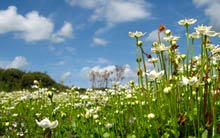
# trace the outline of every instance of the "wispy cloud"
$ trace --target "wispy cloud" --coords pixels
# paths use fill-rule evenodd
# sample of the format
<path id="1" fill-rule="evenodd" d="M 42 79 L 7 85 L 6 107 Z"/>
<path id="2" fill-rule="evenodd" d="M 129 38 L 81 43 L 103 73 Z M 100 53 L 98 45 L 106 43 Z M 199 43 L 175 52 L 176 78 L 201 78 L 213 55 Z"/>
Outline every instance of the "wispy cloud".
<path id="1" fill-rule="evenodd" d="M 194 3 L 196 7 L 204 7 L 204 11 L 205 15 L 209 17 L 210 21 L 210 24 L 214 27 L 212 28 L 216 31 L 220 31 L 220 17 L 219 19 L 220 15 L 220 1 L 218 0 L 193 0 L 193 4 Z"/>
<path id="2" fill-rule="evenodd" d="M 60 79 L 61 82 L 63 82 L 71 76 L 71 72 L 67 71 L 69 72 L 63 72 L 65 73 L 61 74 Z"/>
<path id="3" fill-rule="evenodd" d="M 107 41 L 101 38 L 95 37 L 93 39 L 93 44 L 99 46 L 105 46 L 107 43 Z"/>
<path id="4" fill-rule="evenodd" d="M 156 30 L 158 29 L 154 30 L 148 34 L 148 35 L 146 39 L 146 41 L 151 42 L 159 41 L 158 40 L 158 30 Z M 163 34 L 165 33 L 161 33 L 160 36 L 162 38 L 166 35 Z M 162 40 L 164 39 L 161 39 L 161 41 Z"/>
<path id="5" fill-rule="evenodd" d="M 0 61 L 0 67 L 3 68 L 7 69 L 8 68 L 13 68 L 20 69 L 28 65 L 28 62 L 26 58 L 22 56 L 18 56 L 16 57 L 11 61 Z"/>
<path id="6" fill-rule="evenodd" d="M 65 22 L 63 26 L 56 34 L 54 31 L 54 24 L 50 19 L 45 17 L 41 15 L 36 11 L 32 11 L 26 14 L 27 15 L 22 15 L 17 12 L 17 8 L 14 6 L 9 6 L 8 9 L 4 10 L 0 10 L 0 21 L 1 19 L 0 26 L 0 34 L 4 34 L 6 33 L 13 32 L 14 33 L 16 38 L 24 39 L 27 42 L 39 41 L 44 40 L 49 40 L 53 42 L 61 42 L 65 40 L 67 38 L 69 38 L 73 31 L 72 26 L 69 22 Z"/>
<path id="7" fill-rule="evenodd" d="M 86 9 L 92 10 L 92 12 L 89 18 L 89 21 L 95 22 L 100 21 L 102 21 L 106 23 L 106 27 L 102 27 L 95 33 L 100 33 L 107 30 L 116 24 L 121 23 L 130 22 L 148 18 L 151 17 L 151 4 L 145 0 L 66 0 L 66 2 L 70 4 L 72 6 L 79 6 Z"/>

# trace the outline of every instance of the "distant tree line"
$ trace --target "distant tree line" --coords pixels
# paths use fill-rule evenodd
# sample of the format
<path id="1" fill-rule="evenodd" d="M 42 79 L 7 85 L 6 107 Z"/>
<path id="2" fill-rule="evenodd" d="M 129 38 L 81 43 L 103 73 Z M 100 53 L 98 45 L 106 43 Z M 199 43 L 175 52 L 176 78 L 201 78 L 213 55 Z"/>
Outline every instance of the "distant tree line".
<path id="1" fill-rule="evenodd" d="M 124 79 L 124 75 L 126 67 L 127 66 L 119 65 L 115 65 L 115 66 L 114 70 L 101 70 L 103 71 L 91 70 L 89 73 L 89 78 L 92 86 L 90 86 L 94 89 L 107 88 L 109 87 L 109 83 L 112 82 L 119 82 L 123 80 Z"/>
<path id="2" fill-rule="evenodd" d="M 0 67 L 0 91 L 7 91 L 7 92 L 19 90 L 28 89 L 28 90 L 32 89 L 33 84 L 34 80 L 36 80 L 40 82 L 40 87 L 51 88 L 53 87 L 59 90 L 64 90 L 68 87 L 54 81 L 50 76 L 45 73 L 39 72 L 27 72 L 17 69 L 12 69 L 14 68 L 8 69 L 1 69 Z"/>

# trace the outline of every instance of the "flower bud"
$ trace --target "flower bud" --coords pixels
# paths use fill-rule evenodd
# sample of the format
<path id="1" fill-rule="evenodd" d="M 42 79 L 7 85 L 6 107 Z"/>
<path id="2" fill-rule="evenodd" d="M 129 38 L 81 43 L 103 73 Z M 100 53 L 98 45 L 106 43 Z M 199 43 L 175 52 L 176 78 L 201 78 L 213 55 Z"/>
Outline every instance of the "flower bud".
<path id="1" fill-rule="evenodd" d="M 209 77 L 207 80 L 208 84 L 211 84 L 212 81 Z"/>
<path id="2" fill-rule="evenodd" d="M 152 46 L 155 47 L 157 47 L 159 45 L 158 42 L 153 42 Z"/>
<path id="3" fill-rule="evenodd" d="M 171 31 L 172 30 L 168 29 L 163 33 L 166 33 L 164 34 L 168 36 L 171 35 Z"/>
<path id="4" fill-rule="evenodd" d="M 136 62 L 140 63 L 142 60 L 139 56 L 136 60 Z"/>
<path id="5" fill-rule="evenodd" d="M 142 69 L 138 69 L 137 75 L 140 76 L 142 76 Z"/>
<path id="6" fill-rule="evenodd" d="M 137 41 L 137 46 L 141 47 L 143 45 L 143 41 Z"/>
<path id="7" fill-rule="evenodd" d="M 186 56 L 185 54 L 182 54 L 181 57 L 183 60 L 187 57 Z"/>

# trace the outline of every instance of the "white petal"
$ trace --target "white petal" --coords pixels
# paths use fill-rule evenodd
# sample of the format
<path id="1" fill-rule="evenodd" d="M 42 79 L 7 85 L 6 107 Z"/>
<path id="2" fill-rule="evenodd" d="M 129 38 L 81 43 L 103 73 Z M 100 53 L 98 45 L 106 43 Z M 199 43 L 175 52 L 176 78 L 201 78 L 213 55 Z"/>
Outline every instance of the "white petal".
<path id="1" fill-rule="evenodd" d="M 50 124 L 49 128 L 52 129 L 57 127 L 58 125 L 58 121 L 56 121 L 58 120 L 54 121 Z"/>
<path id="2" fill-rule="evenodd" d="M 38 125 L 39 126 L 43 128 L 48 128 L 50 124 L 50 120 L 47 118 L 44 119 L 39 122 L 36 120 L 35 120 Z"/>

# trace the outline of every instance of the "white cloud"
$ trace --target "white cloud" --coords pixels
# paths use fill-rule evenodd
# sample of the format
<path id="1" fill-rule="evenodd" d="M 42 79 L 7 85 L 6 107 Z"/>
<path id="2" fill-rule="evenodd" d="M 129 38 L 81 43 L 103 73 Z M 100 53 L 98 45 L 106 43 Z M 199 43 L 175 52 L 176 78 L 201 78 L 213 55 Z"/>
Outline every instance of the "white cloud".
<path id="1" fill-rule="evenodd" d="M 0 34 L 4 34 L 9 32 L 13 32 L 14 33 L 16 38 L 20 38 L 23 39 L 28 42 L 35 41 L 45 40 L 49 40 L 53 41 L 54 29 L 54 24 L 50 19 L 40 15 L 37 11 L 32 11 L 24 15 L 17 13 L 17 8 L 14 6 L 9 6 L 8 9 L 4 10 L 0 10 Z M 68 38 L 71 33 L 72 29 L 71 24 L 65 21 L 64 25 L 59 32 L 60 36 L 58 37 L 62 36 L 62 39 L 67 38 Z"/>
<path id="2" fill-rule="evenodd" d="M 15 57 L 13 61 L 11 61 L 7 66 L 6 64 L 6 68 L 14 68 L 19 69 L 27 65 L 28 63 L 26 58 L 22 56 L 18 56 L 16 57 Z"/>
<path id="3" fill-rule="evenodd" d="M 83 8 L 92 9 L 93 11 L 93 13 L 90 18 L 93 21 L 98 21 L 103 20 L 107 22 L 107 24 L 112 24 L 124 22 L 128 22 L 137 20 L 142 19 L 146 19 L 146 18 L 151 16 L 150 9 L 151 5 L 144 0 L 108 0 L 110 1 L 104 0 L 79 0 L 81 1 L 73 0 L 65 0 L 72 6 L 74 6 L 78 5 Z"/>
<path id="4" fill-rule="evenodd" d="M 103 39 L 95 37 L 94 39 L 93 37 L 93 42 L 95 45 L 104 46 L 107 44 L 107 41 Z"/>
<path id="5" fill-rule="evenodd" d="M 71 76 L 71 72 L 63 72 L 65 73 L 61 74 L 60 79 L 60 81 L 64 81 Z"/>
<path id="6" fill-rule="evenodd" d="M 157 29 L 148 34 L 147 39 L 146 37 L 146 41 L 151 42 L 159 41 L 158 40 L 158 30 Z M 162 41 L 164 36 L 165 36 L 163 32 L 160 34 L 161 40 Z"/>
<path id="7" fill-rule="evenodd" d="M 202 7 L 202 6 L 204 7 L 204 11 L 205 15 L 209 17 L 210 21 L 210 26 L 211 24 L 213 26 L 213 30 L 218 31 L 220 31 L 220 17 L 219 19 L 220 15 L 220 1 L 218 0 L 193 0 L 194 4 L 198 7 Z"/>
<path id="8" fill-rule="evenodd" d="M 72 24 L 68 22 L 64 22 L 64 24 L 58 32 L 51 35 L 51 38 L 52 42 L 57 43 L 59 43 L 65 41 L 66 38 L 71 38 L 73 35 L 73 29 Z"/>
<path id="9" fill-rule="evenodd" d="M 194 4 L 198 7 L 200 7 L 205 5 L 209 3 L 210 1 L 211 0 L 193 0 Z M 217 0 L 213 0 L 211 1 L 216 1 Z"/>
<path id="10" fill-rule="evenodd" d="M 136 72 L 133 70 L 131 68 L 129 64 L 126 64 L 125 67 L 124 76 L 129 79 L 133 79 L 137 77 Z"/>
<path id="11" fill-rule="evenodd" d="M 59 35 L 64 37 L 71 38 L 72 37 L 73 29 L 72 24 L 68 22 L 65 22 L 63 26 L 58 33 Z"/>

